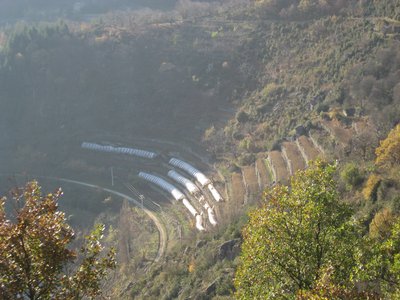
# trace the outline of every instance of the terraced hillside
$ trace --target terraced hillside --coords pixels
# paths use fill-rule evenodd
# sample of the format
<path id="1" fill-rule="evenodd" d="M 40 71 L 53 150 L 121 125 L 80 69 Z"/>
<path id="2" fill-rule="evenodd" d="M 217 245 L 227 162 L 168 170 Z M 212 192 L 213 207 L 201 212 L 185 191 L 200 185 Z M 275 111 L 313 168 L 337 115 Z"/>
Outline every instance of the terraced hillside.
<path id="1" fill-rule="evenodd" d="M 364 133 L 376 130 L 367 119 L 358 117 L 347 120 L 346 124 L 336 119 L 327 121 L 322 119 L 316 122 L 316 126 L 309 132 L 309 136 L 305 135 L 301 135 L 291 141 L 283 141 L 280 146 L 280 149 L 258 154 L 253 164 L 241 167 L 242 176 L 237 173 L 233 173 L 231 180 L 232 191 L 231 200 L 235 203 L 247 204 L 249 200 L 260 196 L 262 192 L 277 183 L 289 183 L 290 178 L 296 171 L 306 168 L 310 160 L 314 160 L 318 158 L 324 158 L 327 151 L 331 157 L 335 157 L 335 150 L 339 151 L 336 156 L 340 155 L 351 146 L 357 146 Z"/>
<path id="2" fill-rule="evenodd" d="M 287 162 L 280 151 L 274 150 L 276 151 L 270 151 L 268 154 L 268 158 L 269 166 L 272 172 L 273 176 L 275 182 L 287 183 L 288 178 L 290 174 L 288 167 Z"/>
<path id="3" fill-rule="evenodd" d="M 231 178 L 231 187 L 230 202 L 233 206 L 237 206 L 239 207 L 245 204 L 246 190 L 244 185 L 242 173 L 232 173 Z"/>
<path id="4" fill-rule="evenodd" d="M 289 170 L 290 175 L 294 175 L 294 174 L 297 170 L 301 170 L 305 168 L 306 163 L 296 142 L 283 142 L 281 148 L 282 155 L 285 160 Z"/>
<path id="5" fill-rule="evenodd" d="M 253 165 L 251 166 L 246 166 L 242 168 L 243 181 L 246 191 L 246 203 L 256 199 L 259 195 L 258 194 L 260 190 L 256 173 L 255 166 Z"/>
<path id="6" fill-rule="evenodd" d="M 309 138 L 305 136 L 300 136 L 296 141 L 298 147 L 301 153 L 306 164 L 308 164 L 308 161 L 317 159 L 322 154 L 319 148 L 315 146 Z"/>
<path id="7" fill-rule="evenodd" d="M 264 156 L 259 156 L 261 157 L 258 157 L 255 163 L 256 174 L 257 176 L 259 187 L 262 191 L 264 189 L 272 183 L 271 177 L 271 173 L 267 166 L 267 162 Z"/>

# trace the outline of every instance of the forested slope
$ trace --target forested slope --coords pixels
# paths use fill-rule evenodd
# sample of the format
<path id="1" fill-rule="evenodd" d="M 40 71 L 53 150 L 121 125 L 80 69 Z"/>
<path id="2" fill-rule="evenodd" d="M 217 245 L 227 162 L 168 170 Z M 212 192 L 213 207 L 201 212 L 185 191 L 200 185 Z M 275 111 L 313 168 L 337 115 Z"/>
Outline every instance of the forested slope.
<path id="1" fill-rule="evenodd" d="M 276 182 L 289 183 L 289 177 L 317 157 L 338 162 L 334 177 L 340 198 L 349 204 L 362 227 L 360 238 L 378 234 L 388 218 L 392 221 L 383 230 L 386 236 L 378 241 L 395 239 L 399 209 L 398 160 L 386 165 L 377 161 L 375 151 L 400 120 L 400 5 L 395 1 L 222 1 L 221 5 L 213 3 L 182 1 L 174 12 L 121 12 L 107 15 L 91 23 L 67 21 L 54 24 L 19 25 L 3 30 L 1 35 L 0 106 L 2 133 L 9 143 L 4 152 L 15 157 L 4 164 L 19 171 L 29 169 L 34 159 L 37 164 L 56 161 L 63 149 L 62 144 L 87 135 L 103 133 L 125 136 L 203 141 L 213 156 L 214 162 L 225 181 L 229 198 L 223 207 L 226 224 L 206 236 L 196 236 L 174 244 L 164 261 L 155 265 L 145 274 L 124 277 L 124 284 L 116 293 L 119 297 L 144 299 L 149 298 L 231 298 L 234 291 L 233 280 L 238 261 L 241 228 L 248 208 L 258 204 L 264 188 L 270 189 Z"/>

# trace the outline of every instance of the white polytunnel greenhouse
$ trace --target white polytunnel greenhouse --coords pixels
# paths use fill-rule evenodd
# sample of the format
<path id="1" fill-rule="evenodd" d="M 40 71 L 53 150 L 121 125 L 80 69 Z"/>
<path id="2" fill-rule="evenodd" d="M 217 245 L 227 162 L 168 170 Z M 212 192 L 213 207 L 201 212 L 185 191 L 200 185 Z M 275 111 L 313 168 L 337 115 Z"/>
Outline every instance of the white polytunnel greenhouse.
<path id="1" fill-rule="evenodd" d="M 217 224 L 216 216 L 213 208 L 208 205 L 210 204 L 206 203 L 205 203 L 204 207 L 207 211 L 208 215 L 208 218 L 210 222 L 213 226 L 216 226 Z"/>
<path id="2" fill-rule="evenodd" d="M 205 231 L 205 229 L 203 226 L 203 217 L 197 211 L 190 203 L 187 199 L 183 199 L 182 202 L 183 204 L 195 218 L 196 220 L 196 228 L 200 231 Z"/>
<path id="3" fill-rule="evenodd" d="M 187 199 L 183 199 L 182 202 L 184 205 L 194 217 L 198 214 L 197 210 L 193 207 Z"/>
<path id="4" fill-rule="evenodd" d="M 155 184 L 166 191 L 170 193 L 174 198 L 174 199 L 178 201 L 184 199 L 185 197 L 183 193 L 173 185 L 169 183 L 163 179 L 157 176 L 143 172 L 140 172 L 138 176 L 146 180 Z"/>
<path id="5" fill-rule="evenodd" d="M 205 231 L 205 228 L 203 226 L 203 220 L 202 215 L 198 215 L 200 214 L 196 215 L 195 220 L 196 218 L 196 228 L 200 231 Z"/>
<path id="6" fill-rule="evenodd" d="M 189 164 L 181 160 L 175 158 L 171 158 L 169 162 L 169 164 L 170 164 L 181 169 L 185 171 L 192 176 L 203 186 L 205 186 L 211 182 L 204 174 Z"/>
<path id="7" fill-rule="evenodd" d="M 168 171 L 168 176 L 173 179 L 177 182 L 186 187 L 186 188 L 191 194 L 195 194 L 200 192 L 200 190 L 193 182 L 181 175 L 177 172 L 173 170 Z M 207 211 L 209 222 L 214 226 L 218 225 L 217 224 L 216 217 L 214 211 L 214 209 L 210 207 L 210 205 L 206 202 L 205 201 L 203 196 L 200 196 L 199 202 L 205 204 L 203 205 L 204 209 Z"/>
<path id="8" fill-rule="evenodd" d="M 191 181 L 177 172 L 173 170 L 171 170 L 168 172 L 168 176 L 173 179 L 177 182 L 182 185 L 192 194 L 194 194 L 200 192 L 199 188 Z"/>
<path id="9" fill-rule="evenodd" d="M 116 147 L 108 145 L 102 145 L 94 143 L 83 142 L 81 145 L 82 148 L 92 150 L 106 152 L 110 152 L 124 154 L 128 154 L 140 157 L 152 159 L 158 156 L 157 155 L 157 154 L 153 152 L 139 149 L 122 147 Z"/>
<path id="10" fill-rule="evenodd" d="M 203 226 L 203 218 L 185 197 L 183 193 L 174 186 L 163 179 L 157 176 L 148 173 L 142 172 L 140 172 L 138 176 L 152 183 L 156 184 L 156 185 L 170 193 L 177 201 L 182 200 L 183 205 L 188 209 L 191 214 L 195 217 L 196 221 L 196 228 L 200 231 L 204 231 L 205 229 Z"/>
<path id="11" fill-rule="evenodd" d="M 183 199 L 182 202 L 183 204 L 196 220 L 196 226 L 197 230 L 202 231 L 206 230 L 203 225 L 203 216 L 198 213 L 197 211 L 187 199 Z"/>
<path id="12" fill-rule="evenodd" d="M 223 201 L 223 199 L 219 192 L 218 192 L 212 184 L 210 184 L 209 183 L 208 188 L 212 195 L 214 199 L 218 202 Z"/>

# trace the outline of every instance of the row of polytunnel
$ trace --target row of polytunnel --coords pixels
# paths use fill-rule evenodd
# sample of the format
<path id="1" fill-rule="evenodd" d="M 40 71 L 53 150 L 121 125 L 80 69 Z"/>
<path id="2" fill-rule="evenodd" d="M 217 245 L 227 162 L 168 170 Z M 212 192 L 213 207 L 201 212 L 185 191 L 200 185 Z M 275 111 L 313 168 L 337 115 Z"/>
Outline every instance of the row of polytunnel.
<path id="1" fill-rule="evenodd" d="M 183 161 L 176 158 L 172 158 L 169 160 L 169 164 L 183 170 L 189 174 L 197 180 L 203 187 L 207 186 L 214 199 L 218 202 L 224 201 L 223 200 L 223 199 L 219 192 L 216 190 L 212 183 L 210 179 L 209 179 L 200 171 L 188 163 Z"/>
<path id="2" fill-rule="evenodd" d="M 138 176 L 156 185 L 160 188 L 166 191 L 172 195 L 174 199 L 178 201 L 181 200 L 183 204 L 188 210 L 196 220 L 196 228 L 200 231 L 204 231 L 205 229 L 203 225 L 203 220 L 202 215 L 198 213 L 198 212 L 190 203 L 185 197 L 183 193 L 177 188 L 160 177 L 144 172 L 139 172 Z"/>
<path id="3" fill-rule="evenodd" d="M 191 194 L 195 194 L 200 193 L 200 191 L 198 187 L 191 181 L 174 170 L 171 170 L 168 172 L 168 176 L 177 182 L 185 187 Z"/>
<path id="4" fill-rule="evenodd" d="M 196 219 L 196 228 L 201 231 L 204 230 L 202 217 L 178 189 L 161 178 L 157 176 L 142 172 L 140 172 L 138 176 L 159 186 L 171 194 L 176 200 L 181 200 L 184 205 Z M 214 226 L 218 225 L 214 210 L 204 198 L 201 194 L 200 190 L 195 183 L 174 170 L 170 170 L 168 173 L 168 177 L 172 178 L 177 183 L 186 188 L 187 191 L 195 197 L 207 212 L 209 222 Z M 211 180 L 206 177 L 203 173 L 188 163 L 176 158 L 171 158 L 168 163 L 173 166 L 181 169 L 196 179 L 202 187 L 208 186 L 207 187 L 214 199 L 218 202 L 223 201 L 222 197 L 212 184 Z M 179 199 L 175 196 L 179 194 Z"/>
<path id="5" fill-rule="evenodd" d="M 203 174 L 203 173 L 186 162 L 183 161 L 176 158 L 171 158 L 169 162 L 171 165 L 179 168 L 183 170 L 189 174 L 197 180 L 203 187 L 212 182 Z"/>
<path id="6" fill-rule="evenodd" d="M 191 181 L 177 172 L 173 170 L 168 171 L 168 176 L 186 188 L 189 192 L 191 194 L 197 199 L 207 212 L 209 221 L 214 226 L 218 225 L 217 224 L 214 208 L 211 207 L 200 193 L 200 189 Z"/>
<path id="7" fill-rule="evenodd" d="M 132 148 L 122 147 L 116 147 L 109 145 L 102 145 L 94 143 L 84 142 L 81 145 L 82 148 L 90 150 L 105 152 L 110 152 L 118 154 L 124 154 L 136 156 L 144 158 L 154 159 L 153 158 L 157 157 L 157 154 L 153 152 L 145 150 Z"/>
<path id="8" fill-rule="evenodd" d="M 204 231 L 203 213 L 199 213 L 192 205 L 183 193 L 176 187 L 164 179 L 158 176 L 144 172 L 140 172 L 138 176 L 147 181 L 156 185 L 170 194 L 177 201 L 181 201 L 185 207 L 196 220 L 196 228 L 200 231 Z M 167 175 L 177 183 L 186 189 L 193 198 L 197 199 L 201 206 L 207 211 L 208 219 L 211 225 L 216 226 L 217 224 L 216 216 L 214 210 L 205 199 L 199 187 L 192 181 L 174 170 L 170 170 Z M 207 187 L 215 201 L 219 202 L 224 200 L 222 197 L 213 185 L 210 179 L 205 176 L 202 172 L 186 162 L 176 158 L 171 158 L 168 163 L 174 167 L 182 170 L 194 178 L 199 185 L 203 188 Z M 84 142 L 80 145 L 83 149 L 120 154 L 132 155 L 143 158 L 153 159 L 159 155 L 157 153 L 145 150 L 125 147 L 117 147 L 110 145 L 103 145 L 95 143 Z"/>
<path id="9" fill-rule="evenodd" d="M 147 173 L 143 172 L 139 172 L 138 176 L 146 180 L 155 184 L 169 193 L 174 197 L 174 199 L 178 201 L 183 199 L 184 198 L 185 198 L 184 194 L 178 189 L 174 186 L 163 179 L 157 176 Z"/>

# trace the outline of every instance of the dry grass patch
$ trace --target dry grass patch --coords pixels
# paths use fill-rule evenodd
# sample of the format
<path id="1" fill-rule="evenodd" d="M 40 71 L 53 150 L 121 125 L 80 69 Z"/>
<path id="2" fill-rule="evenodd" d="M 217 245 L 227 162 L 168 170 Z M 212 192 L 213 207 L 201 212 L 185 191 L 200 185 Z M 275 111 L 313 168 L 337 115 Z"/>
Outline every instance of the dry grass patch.
<path id="1" fill-rule="evenodd" d="M 291 173 L 294 174 L 297 170 L 301 170 L 305 168 L 306 164 L 300 151 L 295 142 L 284 142 L 282 146 L 282 150 L 283 154 L 286 154 L 287 159 L 291 166 Z"/>
<path id="2" fill-rule="evenodd" d="M 274 173 L 275 179 L 277 182 L 286 183 L 288 182 L 289 174 L 289 172 L 286 163 L 281 154 L 281 152 L 277 151 L 270 151 L 268 155 L 268 160 Z"/>
<path id="3" fill-rule="evenodd" d="M 234 206 L 235 205 L 240 206 L 244 204 L 245 194 L 245 189 L 243 181 L 242 174 L 238 173 L 232 173 L 232 177 L 231 175 L 232 180 L 231 197 Z"/>
<path id="4" fill-rule="evenodd" d="M 255 196 L 259 193 L 260 189 L 258 184 L 258 180 L 254 166 L 247 166 L 242 168 L 243 179 L 247 193 L 250 197 Z"/>
<path id="5" fill-rule="evenodd" d="M 266 188 L 271 182 L 270 175 L 266 165 L 266 162 L 264 158 L 259 157 L 256 161 L 256 165 L 255 166 L 258 179 L 259 185 L 262 190 Z"/>
<path id="6" fill-rule="evenodd" d="M 343 126 L 339 121 L 335 120 L 330 121 L 324 120 L 322 120 L 321 123 L 322 127 L 328 131 L 331 135 L 336 140 L 342 144 L 347 145 L 348 145 L 353 135 L 353 131 L 351 129 L 343 127 Z"/>
<path id="7" fill-rule="evenodd" d="M 311 160 L 315 160 L 316 158 L 321 156 L 321 154 L 320 152 L 309 139 L 305 136 L 301 136 L 297 139 L 297 143 L 299 148 L 302 153 L 304 158 L 306 161 L 306 163 Z"/>

